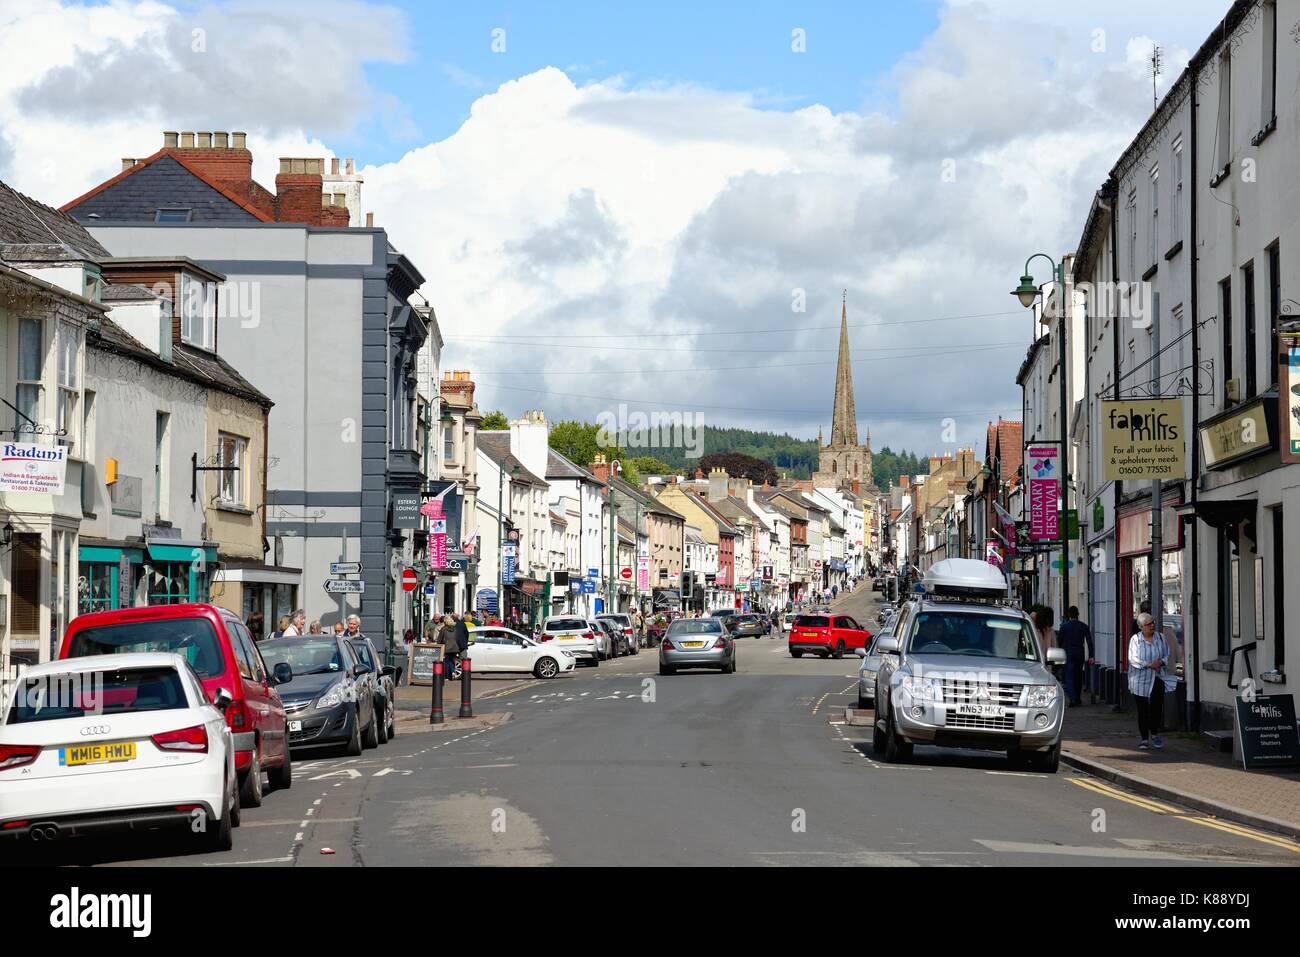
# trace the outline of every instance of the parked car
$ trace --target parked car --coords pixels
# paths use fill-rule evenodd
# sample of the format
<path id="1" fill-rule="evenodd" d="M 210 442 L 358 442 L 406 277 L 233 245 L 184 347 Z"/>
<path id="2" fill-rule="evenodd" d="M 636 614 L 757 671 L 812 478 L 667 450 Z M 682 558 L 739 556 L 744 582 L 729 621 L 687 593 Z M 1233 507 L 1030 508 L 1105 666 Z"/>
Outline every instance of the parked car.
<path id="1" fill-rule="evenodd" d="M 290 747 L 308 749 L 343 745 L 349 755 L 358 756 L 364 748 L 378 747 L 378 716 L 375 706 L 375 693 L 371 670 L 361 661 L 349 640 L 342 636 L 312 635 L 266 641 L 261 646 L 266 660 L 284 680 L 280 687 L 288 720 L 288 738 Z"/>
<path id="2" fill-rule="evenodd" d="M 891 608 L 890 613 L 881 629 L 873 639 L 868 648 L 858 649 L 857 653 L 861 656 L 858 678 L 858 699 L 857 708 L 862 709 L 873 709 L 875 705 L 875 692 L 876 676 L 881 666 L 881 654 L 879 650 L 879 643 L 883 638 L 892 636 L 899 619 L 898 611 Z"/>
<path id="3" fill-rule="evenodd" d="M 716 669 L 725 674 L 733 674 L 736 669 L 735 643 L 721 619 L 711 618 L 678 619 L 669 625 L 660 646 L 659 657 L 659 675 L 673 675 L 680 669 L 703 668 Z"/>
<path id="4" fill-rule="evenodd" d="M 729 620 L 735 623 L 734 629 L 731 633 L 733 638 L 748 637 L 762 638 L 767 632 L 764 621 L 757 615 L 747 613 L 731 617 Z"/>
<path id="5" fill-rule="evenodd" d="M 607 640 L 608 649 L 607 658 L 615 658 L 630 654 L 630 645 L 622 629 L 615 622 L 603 617 L 598 617 L 592 622 L 605 633 Z"/>
<path id="6" fill-rule="evenodd" d="M 781 629 L 783 634 L 788 634 L 791 629 L 795 615 L 792 613 L 784 613 L 781 618 Z"/>
<path id="7" fill-rule="evenodd" d="M 634 632 L 632 619 L 630 615 L 618 613 L 611 613 L 597 616 L 598 620 L 606 620 L 622 631 L 631 654 L 639 654 L 639 641 L 637 636 Z"/>
<path id="8" fill-rule="evenodd" d="M 913 596 L 892 635 L 880 640 L 881 666 L 876 678 L 876 710 L 872 749 L 890 762 L 908 760 L 915 744 L 1006 751 L 1011 761 L 1054 774 L 1059 765 L 1065 698 L 1049 666 L 1065 662 L 1065 651 L 1056 647 L 1043 652 L 1028 614 L 1008 602 L 1004 575 L 991 564 L 972 559 L 945 559 L 929 567 L 923 581 L 926 594 Z"/>
<path id="9" fill-rule="evenodd" d="M 183 656 L 175 653 L 125 653 L 63 659 L 26 668 L 0 714 L 0 838 L 48 842 L 114 830 L 187 829 L 199 848 L 212 851 L 229 850 L 240 813 L 234 739 L 225 717 L 233 698 L 221 687 L 211 702 L 201 680 Z"/>
<path id="10" fill-rule="evenodd" d="M 266 773 L 272 790 L 288 789 L 292 782 L 291 758 L 286 737 L 286 710 L 278 689 L 280 683 L 259 652 L 264 646 L 255 642 L 242 621 L 231 611 L 208 604 L 178 604 L 89 613 L 72 618 L 63 636 L 59 658 L 67 658 L 135 652 L 170 652 L 180 654 L 199 677 L 210 702 L 220 688 L 226 690 L 231 700 L 225 711 L 232 734 L 242 807 L 260 807 L 263 797 L 262 772 Z"/>
<path id="11" fill-rule="evenodd" d="M 741 613 L 733 608 L 722 608 L 710 612 L 709 617 L 720 618 L 735 616 Z"/>
<path id="12" fill-rule="evenodd" d="M 540 678 L 553 678 L 560 674 L 572 672 L 576 666 L 576 659 L 562 648 L 548 644 L 543 644 L 507 627 L 494 625 L 470 629 L 470 653 L 474 672 L 512 672 L 531 673 Z"/>
<path id="13" fill-rule="evenodd" d="M 571 615 L 561 615 L 546 618 L 539 636 L 540 643 L 555 642 L 554 646 L 575 658 L 579 662 L 585 662 L 593 667 L 597 667 L 604 656 L 601 649 L 604 632 L 585 619 Z"/>
<path id="14" fill-rule="evenodd" d="M 361 662 L 371 670 L 372 685 L 377 719 L 377 735 L 379 744 L 384 744 L 395 735 L 395 685 L 397 669 L 393 667 L 380 667 L 378 653 L 371 640 L 365 637 L 348 639 Z"/>
<path id="15" fill-rule="evenodd" d="M 818 613 L 798 615 L 794 619 L 788 640 L 788 646 L 791 656 L 799 659 L 805 652 L 819 655 L 824 658 L 842 658 L 845 652 L 867 647 L 871 638 L 871 633 L 850 616 L 838 614 L 832 615 Z"/>

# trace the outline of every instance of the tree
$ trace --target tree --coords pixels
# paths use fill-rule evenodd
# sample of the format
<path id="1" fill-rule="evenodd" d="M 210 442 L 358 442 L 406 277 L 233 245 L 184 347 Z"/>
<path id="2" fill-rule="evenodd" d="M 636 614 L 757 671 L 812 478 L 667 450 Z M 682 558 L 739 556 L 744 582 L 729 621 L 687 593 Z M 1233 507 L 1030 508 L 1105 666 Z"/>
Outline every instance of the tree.
<path id="1" fill-rule="evenodd" d="M 778 480 L 777 472 L 772 464 L 749 455 L 733 452 L 708 454 L 702 458 L 699 466 L 707 475 L 713 468 L 722 468 L 732 477 L 746 477 L 752 482 L 760 485 L 764 483 L 775 486 Z"/>
<path id="2" fill-rule="evenodd" d="M 479 431 L 500 431 L 509 429 L 509 424 L 507 419 L 501 410 L 495 410 L 485 415 L 479 425 Z"/>
<path id="3" fill-rule="evenodd" d="M 602 447 L 599 440 L 600 429 L 597 425 L 573 420 L 558 423 L 551 428 L 548 439 L 549 446 L 583 468 L 589 468 L 598 453 L 605 455 L 607 461 L 622 458 L 625 454 L 623 450 L 617 447 Z"/>
<path id="4" fill-rule="evenodd" d="M 660 459 L 649 455 L 644 455 L 632 458 L 626 462 L 625 466 L 630 466 L 636 469 L 638 473 L 645 475 L 664 475 L 673 474 L 681 469 L 675 469 Z"/>

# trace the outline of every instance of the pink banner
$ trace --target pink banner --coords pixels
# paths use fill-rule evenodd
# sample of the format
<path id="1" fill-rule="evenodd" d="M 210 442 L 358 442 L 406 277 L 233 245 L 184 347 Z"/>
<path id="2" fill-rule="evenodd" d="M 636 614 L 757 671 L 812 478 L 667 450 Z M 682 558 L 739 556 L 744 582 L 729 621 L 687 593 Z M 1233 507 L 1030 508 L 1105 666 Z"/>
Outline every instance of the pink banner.
<path id="1" fill-rule="evenodd" d="M 1060 450 L 1058 445 L 1038 445 L 1027 448 L 1025 460 L 1028 485 L 1030 515 L 1030 537 L 1037 539 L 1057 539 L 1060 533 L 1058 508 L 1060 499 Z"/>
<path id="2" fill-rule="evenodd" d="M 421 508 L 421 512 L 429 518 L 428 561 L 431 568 L 440 569 L 446 567 L 447 559 L 447 552 L 446 519 L 443 515 L 442 504 L 439 500 L 433 499 L 425 503 Z"/>

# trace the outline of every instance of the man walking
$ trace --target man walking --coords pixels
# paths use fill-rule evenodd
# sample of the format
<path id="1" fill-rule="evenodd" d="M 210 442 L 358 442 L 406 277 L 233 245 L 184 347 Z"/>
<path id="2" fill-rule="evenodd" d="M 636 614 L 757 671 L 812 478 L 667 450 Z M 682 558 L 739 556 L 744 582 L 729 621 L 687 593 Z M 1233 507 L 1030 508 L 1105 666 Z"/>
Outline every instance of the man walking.
<path id="1" fill-rule="evenodd" d="M 1067 618 L 1058 631 L 1058 639 L 1067 656 L 1065 675 L 1065 684 L 1068 706 L 1077 706 L 1082 704 L 1081 698 L 1083 669 L 1085 662 L 1089 664 L 1093 663 L 1093 639 L 1089 626 L 1079 620 L 1079 609 L 1075 606 L 1070 606 L 1067 612 Z"/>

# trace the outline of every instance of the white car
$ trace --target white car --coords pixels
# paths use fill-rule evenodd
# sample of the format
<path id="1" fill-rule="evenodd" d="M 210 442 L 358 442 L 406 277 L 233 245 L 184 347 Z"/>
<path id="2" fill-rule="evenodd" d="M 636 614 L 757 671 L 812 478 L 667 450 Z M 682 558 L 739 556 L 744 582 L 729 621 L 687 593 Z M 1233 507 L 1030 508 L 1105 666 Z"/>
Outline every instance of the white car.
<path id="1" fill-rule="evenodd" d="M 560 649 L 580 662 L 586 662 L 596 668 L 607 654 L 607 636 L 597 625 L 577 615 L 557 615 L 546 618 L 539 636 L 540 642 L 545 645 L 554 642 L 551 647 Z"/>
<path id="2" fill-rule="evenodd" d="M 470 656 L 474 673 L 495 672 L 512 672 L 531 673 L 539 678 L 552 678 L 562 673 L 573 672 L 577 661 L 563 649 L 538 643 L 518 632 L 503 626 L 486 626 L 470 629 Z"/>
<path id="3" fill-rule="evenodd" d="M 791 630 L 795 616 L 791 613 L 787 613 L 781 616 L 781 629 L 783 633 L 787 633 Z"/>
<path id="4" fill-rule="evenodd" d="M 229 850 L 232 844 L 231 828 L 240 822 L 232 735 L 223 715 L 230 693 L 220 690 L 214 706 L 185 658 L 174 653 L 129 653 L 61 660 L 27 668 L 18 679 L 0 717 L 0 837 L 21 841 L 49 841 L 106 831 L 178 827 L 192 832 L 199 850 Z"/>

